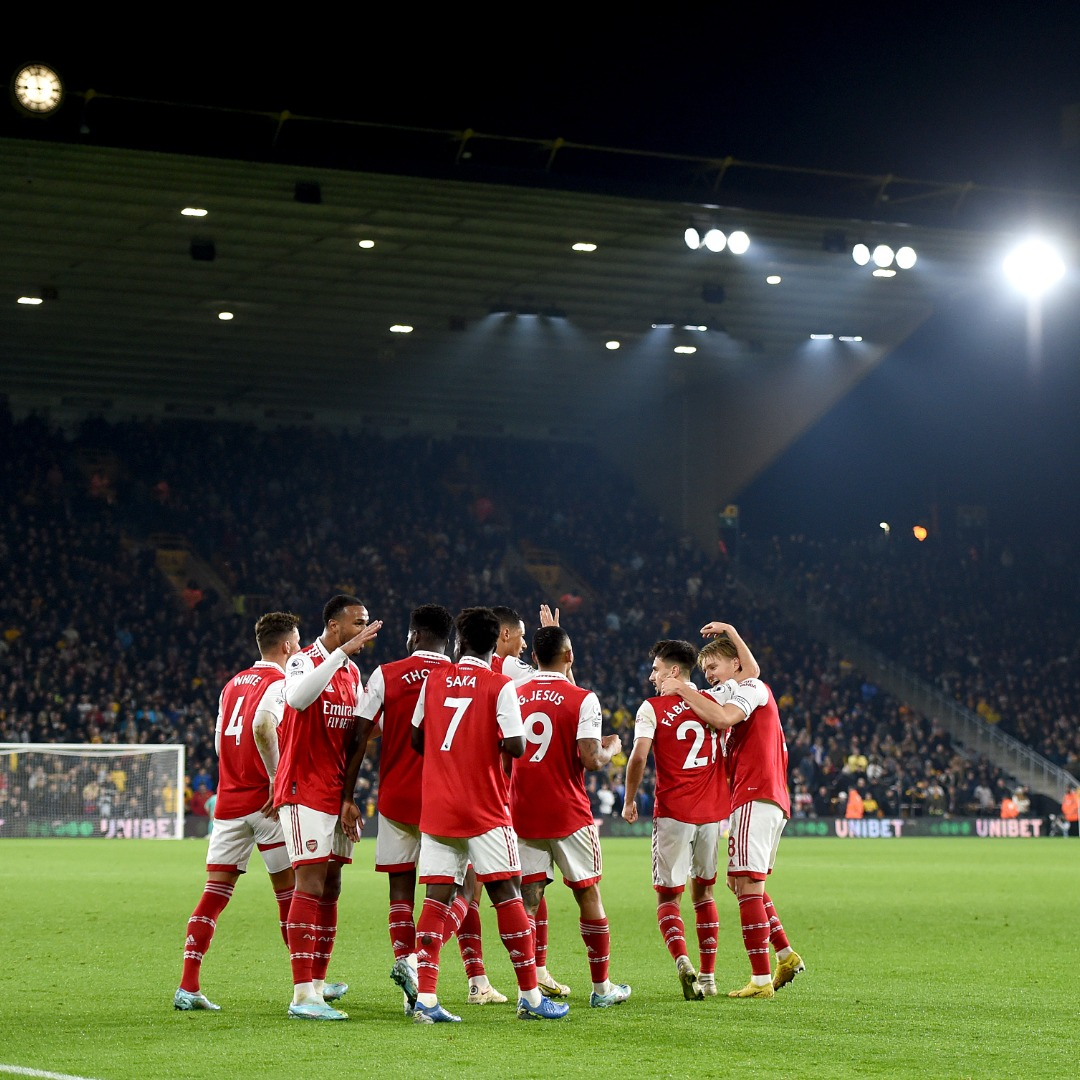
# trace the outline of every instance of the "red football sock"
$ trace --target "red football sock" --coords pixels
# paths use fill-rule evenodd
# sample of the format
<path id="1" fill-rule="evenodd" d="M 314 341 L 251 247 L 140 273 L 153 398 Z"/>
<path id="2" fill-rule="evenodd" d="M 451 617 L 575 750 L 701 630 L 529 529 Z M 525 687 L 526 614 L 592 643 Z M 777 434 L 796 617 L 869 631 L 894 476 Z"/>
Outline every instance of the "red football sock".
<path id="1" fill-rule="evenodd" d="M 474 900 L 469 903 L 467 911 L 457 931 L 459 947 L 466 974 L 470 978 L 486 975 L 483 959 L 483 951 L 481 935 L 481 925 L 478 902 Z"/>
<path id="2" fill-rule="evenodd" d="M 537 988 L 533 934 L 521 897 L 516 897 L 494 905 L 496 912 L 500 937 L 510 956 L 519 988 L 523 993 Z"/>
<path id="3" fill-rule="evenodd" d="M 225 882 L 207 881 L 202 895 L 188 922 L 183 959 L 181 989 L 193 993 L 199 992 L 201 963 L 210 945 L 216 926 L 216 920 L 231 898 L 234 886 Z"/>
<path id="4" fill-rule="evenodd" d="M 679 894 L 665 891 L 658 893 L 657 919 L 666 947 L 674 960 L 687 953 L 684 924 L 680 913 Z"/>
<path id="5" fill-rule="evenodd" d="M 592 921 L 579 921 L 579 930 L 587 951 L 591 980 L 595 985 L 605 982 L 609 976 L 610 935 L 608 919 L 604 918 Z"/>
<path id="6" fill-rule="evenodd" d="M 436 994 L 441 950 L 444 943 L 447 919 L 450 907 L 430 898 L 425 898 L 416 930 L 418 993 Z"/>
<path id="7" fill-rule="evenodd" d="M 312 982 L 312 974 L 316 943 L 317 929 L 319 922 L 319 898 L 296 889 L 294 893 L 290 909 L 287 929 L 293 980 L 294 985 Z"/>
<path id="8" fill-rule="evenodd" d="M 542 895 L 535 918 L 535 962 L 537 967 L 546 967 L 548 944 L 548 911 L 546 897 Z"/>
<path id="9" fill-rule="evenodd" d="M 325 980 L 329 963 L 336 937 L 338 908 L 337 899 L 331 901 L 319 900 L 317 937 L 311 973 L 313 980 Z"/>
<path id="10" fill-rule="evenodd" d="M 769 923 L 769 939 L 775 950 L 779 951 L 785 948 L 790 948 L 790 944 L 770 897 L 767 893 L 763 893 L 763 899 L 765 910 Z"/>
<path id="11" fill-rule="evenodd" d="M 458 932 L 469 910 L 468 901 L 459 893 L 454 899 L 450 907 L 447 919 L 445 935 L 446 940 Z"/>
<path id="12" fill-rule="evenodd" d="M 715 972 L 719 919 L 717 907 L 714 898 L 707 898 L 694 904 L 696 923 L 696 930 L 700 956 L 700 974 L 711 974 Z"/>
<path id="13" fill-rule="evenodd" d="M 414 903 L 405 901 L 390 903 L 388 919 L 390 939 L 395 960 L 407 957 L 416 950 L 415 941 L 416 929 L 414 919 Z"/>
<path id="14" fill-rule="evenodd" d="M 279 925 L 282 938 L 288 948 L 288 917 L 294 891 L 291 887 L 290 889 L 281 890 L 274 893 L 278 908 L 279 914 Z"/>
<path id="15" fill-rule="evenodd" d="M 744 944 L 750 962 L 753 975 L 766 976 L 771 973 L 771 966 L 769 950 L 769 921 L 765 911 L 764 901 L 760 894 L 746 894 L 739 899 L 739 908 Z"/>

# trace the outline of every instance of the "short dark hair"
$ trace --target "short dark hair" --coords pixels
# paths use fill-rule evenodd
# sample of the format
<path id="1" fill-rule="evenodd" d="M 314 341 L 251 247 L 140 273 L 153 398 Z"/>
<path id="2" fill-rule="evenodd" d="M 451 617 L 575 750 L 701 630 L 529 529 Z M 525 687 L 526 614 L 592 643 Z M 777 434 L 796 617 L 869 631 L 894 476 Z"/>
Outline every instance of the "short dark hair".
<path id="1" fill-rule="evenodd" d="M 286 612 L 269 612 L 262 615 L 257 621 L 254 628 L 255 636 L 260 653 L 265 653 L 278 645 L 286 638 L 290 636 L 293 630 L 299 627 L 300 619 L 297 615 Z"/>
<path id="2" fill-rule="evenodd" d="M 561 626 L 550 625 L 541 627 L 537 630 L 533 638 L 532 649 L 538 663 L 542 665 L 547 665 L 556 661 L 559 657 L 570 645 L 569 635 Z"/>
<path id="3" fill-rule="evenodd" d="M 462 610 L 455 619 L 455 624 L 461 649 L 479 655 L 484 655 L 493 651 L 498 640 L 500 627 L 499 621 L 492 609 L 485 607 L 471 607 Z"/>
<path id="4" fill-rule="evenodd" d="M 505 605 L 500 605 L 489 608 L 498 620 L 500 628 L 504 626 L 511 626 L 516 627 L 524 622 L 522 616 L 514 609 Z"/>
<path id="5" fill-rule="evenodd" d="M 363 606 L 362 601 L 350 594 L 337 594 L 327 601 L 323 610 L 323 622 L 325 627 L 331 620 L 337 620 L 340 615 L 348 606 Z"/>
<path id="6" fill-rule="evenodd" d="M 650 656 L 661 660 L 667 663 L 678 664 L 688 677 L 693 670 L 697 659 L 697 650 L 690 642 L 679 639 L 663 639 L 656 642 L 650 650 Z"/>
<path id="7" fill-rule="evenodd" d="M 446 607 L 436 604 L 424 604 L 413 609 L 410 618 L 410 630 L 433 641 L 446 642 L 450 639 L 455 621 L 451 613 Z"/>

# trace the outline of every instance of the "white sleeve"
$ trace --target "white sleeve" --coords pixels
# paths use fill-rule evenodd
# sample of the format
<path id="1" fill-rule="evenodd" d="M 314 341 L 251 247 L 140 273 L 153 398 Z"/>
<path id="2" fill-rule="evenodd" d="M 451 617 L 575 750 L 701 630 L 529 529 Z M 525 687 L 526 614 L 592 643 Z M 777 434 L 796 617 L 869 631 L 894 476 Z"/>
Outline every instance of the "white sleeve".
<path id="1" fill-rule="evenodd" d="M 765 704 L 768 700 L 768 692 L 764 684 L 759 679 L 746 679 L 739 683 L 730 702 L 741 709 L 747 718 L 757 708 Z"/>
<path id="2" fill-rule="evenodd" d="M 335 673 L 348 661 L 348 656 L 337 648 L 323 663 L 316 667 L 310 657 L 306 653 L 300 652 L 290 657 L 286 670 L 286 680 L 285 701 L 293 708 L 299 711 L 305 709 L 314 703 L 326 688 Z"/>
<path id="3" fill-rule="evenodd" d="M 503 658 L 502 673 L 510 677 L 516 688 L 531 679 L 537 674 L 537 670 L 516 657 L 507 656 Z"/>
<path id="4" fill-rule="evenodd" d="M 602 711 L 597 695 L 591 691 L 582 701 L 580 706 L 577 733 L 577 739 L 591 739 L 600 740 L 602 732 Z"/>
<path id="5" fill-rule="evenodd" d="M 383 707 L 385 698 L 385 679 L 381 665 L 371 674 L 362 704 L 357 714 L 360 719 L 373 720 Z"/>
<path id="6" fill-rule="evenodd" d="M 715 700 L 718 704 L 723 705 L 732 701 L 738 691 L 738 683 L 732 679 L 713 687 L 707 688 L 701 692 Z"/>
<path id="7" fill-rule="evenodd" d="M 524 736 L 524 727 L 515 686 L 513 682 L 506 682 L 500 691 L 497 703 L 497 709 L 498 725 L 503 738 L 509 738 L 517 736 Z"/>
<path id="8" fill-rule="evenodd" d="M 224 687 L 219 696 L 217 717 L 216 721 L 214 741 L 215 753 L 220 756 L 221 737 L 224 725 L 222 707 L 225 690 Z"/>
<path id="9" fill-rule="evenodd" d="M 257 713 L 267 713 L 272 716 L 275 729 L 281 723 L 285 701 L 285 680 L 279 680 L 270 686 L 264 693 L 258 706 Z"/>
<path id="10" fill-rule="evenodd" d="M 640 705 L 635 718 L 635 739 L 642 738 L 654 739 L 657 725 L 656 715 L 651 702 L 645 701 Z"/>
<path id="11" fill-rule="evenodd" d="M 424 719 L 424 711 L 426 692 L 426 680 L 422 686 L 411 720 L 411 726 L 417 728 L 421 727 Z"/>

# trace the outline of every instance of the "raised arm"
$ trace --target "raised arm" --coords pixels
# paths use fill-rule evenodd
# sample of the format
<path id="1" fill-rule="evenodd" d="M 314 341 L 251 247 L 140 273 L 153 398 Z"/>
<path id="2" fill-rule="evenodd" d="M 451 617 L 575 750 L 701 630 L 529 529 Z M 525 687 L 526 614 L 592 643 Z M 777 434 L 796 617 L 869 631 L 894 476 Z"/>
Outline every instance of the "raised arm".
<path id="1" fill-rule="evenodd" d="M 712 621 L 701 628 L 701 634 L 706 637 L 711 638 L 725 634 L 733 643 L 736 647 L 741 666 L 742 676 L 746 678 L 759 678 L 761 671 L 760 667 L 753 654 L 732 624 L 719 621 Z"/>

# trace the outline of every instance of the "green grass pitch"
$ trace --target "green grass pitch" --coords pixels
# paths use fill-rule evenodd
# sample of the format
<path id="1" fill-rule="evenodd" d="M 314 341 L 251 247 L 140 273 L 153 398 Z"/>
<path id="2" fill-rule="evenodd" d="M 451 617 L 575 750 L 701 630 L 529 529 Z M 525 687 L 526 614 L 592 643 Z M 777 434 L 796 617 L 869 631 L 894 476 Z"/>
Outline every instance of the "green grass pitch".
<path id="1" fill-rule="evenodd" d="M 512 999 L 506 1006 L 465 1007 L 466 982 L 455 942 L 444 951 L 439 996 L 463 1024 L 416 1027 L 402 1017 L 400 992 L 391 984 L 385 878 L 372 872 L 373 841 L 360 843 L 355 864 L 346 870 L 331 976 L 350 982 L 347 1023 L 319 1024 L 285 1019 L 292 984 L 271 891 L 260 863 L 239 883 L 203 967 L 203 990 L 223 1008 L 218 1014 L 174 1012 L 170 1000 L 179 980 L 185 923 L 202 889 L 205 842 L 5 841 L 0 847 L 5 962 L 0 970 L 0 1076 L 13 1070 L 38 1070 L 103 1080 L 369 1076 L 666 1077 L 1075 1077 L 1079 1035 L 1075 975 L 1080 969 L 1079 843 L 1068 840 L 909 839 L 876 841 L 785 839 L 769 888 L 788 933 L 809 969 L 771 1001 L 685 1001 L 657 928 L 647 839 L 608 839 L 602 890 L 612 929 L 612 977 L 634 986 L 631 1001 L 611 1010 L 588 1010 L 588 971 L 572 898 L 560 882 L 550 886 L 550 970 L 573 988 L 570 1017 L 561 1022 L 523 1023 L 515 1020 L 512 972 L 489 906 L 483 907 L 485 957 L 492 982 Z M 744 984 L 749 974 L 733 897 L 721 888 L 718 979 L 722 992 Z"/>

